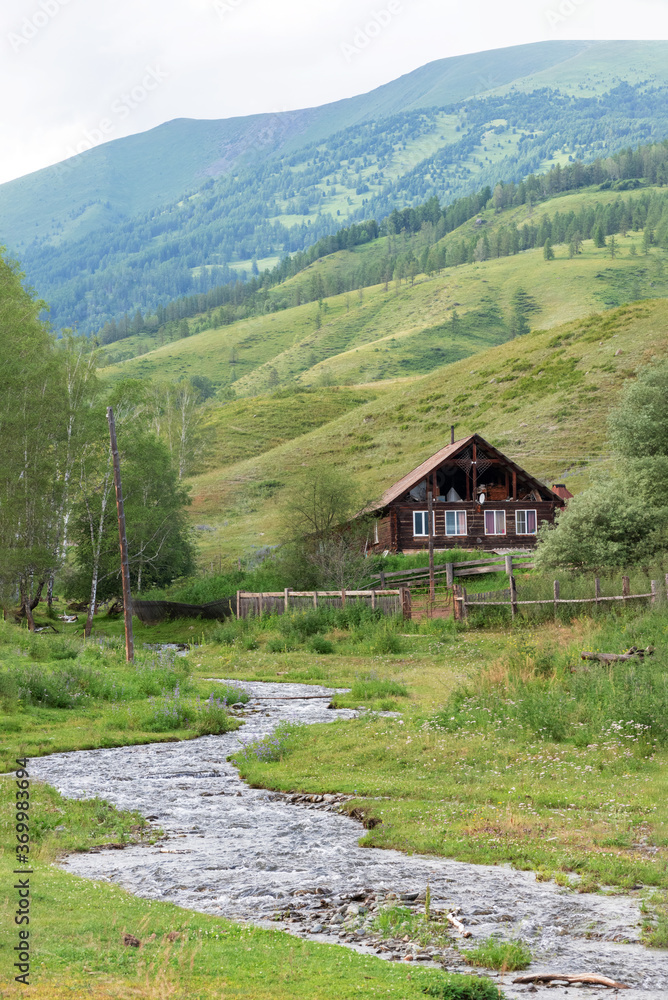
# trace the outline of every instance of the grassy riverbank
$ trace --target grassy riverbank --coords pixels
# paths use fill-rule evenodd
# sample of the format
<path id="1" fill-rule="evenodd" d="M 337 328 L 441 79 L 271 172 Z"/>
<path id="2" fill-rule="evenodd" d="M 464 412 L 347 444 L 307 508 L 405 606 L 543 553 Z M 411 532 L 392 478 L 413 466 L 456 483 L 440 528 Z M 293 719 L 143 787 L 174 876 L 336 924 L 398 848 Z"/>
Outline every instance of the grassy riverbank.
<path id="1" fill-rule="evenodd" d="M 394 719 L 367 712 L 359 719 L 291 730 L 274 755 L 247 753 L 238 763 L 250 783 L 285 790 L 351 793 L 368 826 L 361 844 L 448 856 L 475 863 L 510 863 L 579 890 L 633 893 L 644 898 L 646 942 L 652 946 L 668 947 L 668 732 L 668 657 L 664 649 L 668 615 L 661 606 L 652 612 L 508 630 L 456 630 L 451 622 L 331 622 L 309 631 L 302 620 L 223 626 L 184 660 L 143 650 L 135 667 L 127 667 L 116 645 L 83 647 L 59 636 L 32 636 L 10 625 L 1 626 L 2 756 L 7 770 L 19 754 L 37 755 L 63 749 L 190 738 L 198 734 L 193 706 L 215 688 L 210 679 L 293 681 L 351 688 L 336 703 L 400 712 Z M 71 803 L 37 784 L 34 799 L 35 873 L 35 985 L 23 993 L 28 997 L 160 998 L 286 997 L 420 996 L 429 974 L 327 946 L 139 900 L 110 885 L 90 883 L 54 869 L 49 862 L 65 851 L 156 836 L 139 818 L 98 802 Z M 4 916 L 0 948 L 6 962 L 13 947 L 10 806 L 13 785 L 5 778 L 2 791 Z M 604 667 L 580 662 L 581 648 L 618 651 L 631 644 L 656 646 L 657 654 L 641 663 Z M 172 729 L 156 709 L 162 701 L 191 709 L 187 725 Z M 25 696 L 26 678 L 40 678 L 49 697 Z M 125 931 L 143 940 L 139 949 L 121 945 Z M 331 645 L 318 652 L 311 644 L 315 635 Z"/>
<path id="2" fill-rule="evenodd" d="M 338 657 L 321 657 L 309 668 L 321 683 L 359 682 L 370 668 L 377 681 L 404 685 L 409 696 L 392 699 L 403 717 L 390 719 L 368 714 L 356 720 L 311 727 L 293 733 L 276 760 L 250 753 L 239 758 L 242 774 L 252 784 L 288 791 L 339 792 L 358 796 L 349 808 L 361 810 L 371 827 L 360 842 L 365 845 L 444 855 L 475 863 L 509 863 L 582 891 L 597 891 L 601 886 L 641 894 L 651 887 L 659 892 L 644 931 L 649 944 L 668 947 L 668 922 L 660 903 L 668 889 L 668 652 L 664 649 L 668 615 L 663 607 L 655 611 L 532 629 L 526 624 L 506 634 L 473 631 L 429 637 L 418 653 L 419 635 L 406 639 L 402 655 L 376 657 L 372 664 L 335 663 Z M 579 652 L 585 648 L 618 652 L 632 644 L 657 646 L 657 653 L 646 660 L 607 667 L 580 662 Z M 227 676 L 269 676 L 257 658 L 243 662 L 227 662 Z M 304 669 L 294 655 L 284 657 L 278 674 L 295 681 Z"/>
<path id="3" fill-rule="evenodd" d="M 315 1000 L 322 997 L 352 998 L 375 995 L 403 1000 L 423 996 L 423 987 L 446 982 L 446 976 L 362 956 L 342 948 L 299 940 L 283 933 L 248 927 L 181 909 L 175 905 L 141 900 L 111 884 L 81 879 L 60 871 L 50 863 L 65 852 L 87 850 L 100 844 L 138 841 L 150 846 L 156 835 L 138 814 L 120 812 L 99 799 L 77 802 L 63 798 L 50 787 L 33 782 L 31 799 L 33 860 L 31 924 L 31 987 L 11 983 L 14 945 L 19 941 L 12 917 L 16 902 L 14 896 L 12 806 L 15 785 L 10 778 L 0 780 L 0 829 L 3 847 L 0 863 L 2 914 L 0 925 L 0 961 L 3 971 L 2 998 L 28 997 L 32 1000 L 59 1000 L 63 997 L 96 1000 L 217 1000 L 221 997 L 252 1000 Z M 141 948 L 123 945 L 123 934 L 130 934 L 141 941 Z"/>
<path id="4" fill-rule="evenodd" d="M 33 635 L 15 626 L 0 622 L 0 770 L 10 770 L 16 757 L 25 755 L 31 757 L 63 751 L 187 739 L 208 733 L 221 733 L 237 727 L 238 723 L 228 712 L 224 704 L 247 699 L 238 689 L 204 683 L 195 677 L 190 661 L 168 650 L 138 650 L 134 666 L 127 666 L 121 643 L 112 641 L 102 645 L 54 635 Z"/>

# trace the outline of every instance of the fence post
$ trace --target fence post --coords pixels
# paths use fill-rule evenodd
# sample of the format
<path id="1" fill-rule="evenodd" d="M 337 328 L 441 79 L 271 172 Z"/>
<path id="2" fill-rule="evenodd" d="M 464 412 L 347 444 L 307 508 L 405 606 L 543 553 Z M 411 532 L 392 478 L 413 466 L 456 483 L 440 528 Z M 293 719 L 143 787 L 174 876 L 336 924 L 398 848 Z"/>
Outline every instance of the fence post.
<path id="1" fill-rule="evenodd" d="M 428 549 L 429 571 L 429 600 L 433 603 L 435 599 L 435 582 L 434 559 L 434 526 L 433 495 L 431 491 L 428 492 Z"/>
<path id="2" fill-rule="evenodd" d="M 518 612 L 517 601 L 517 591 L 515 579 L 512 574 L 510 577 L 511 609 L 511 615 L 513 619 L 514 619 Z"/>
<path id="3" fill-rule="evenodd" d="M 372 610 L 376 610 L 376 590 L 372 588 L 371 593 L 371 606 Z"/>
<path id="4" fill-rule="evenodd" d="M 313 599 L 313 604 L 315 609 L 319 608 L 318 607 L 318 592 L 314 590 Z"/>
<path id="5" fill-rule="evenodd" d="M 240 615 L 240 591 L 237 591 L 237 595 L 236 614 L 237 620 L 239 620 L 241 616 Z"/>
<path id="6" fill-rule="evenodd" d="M 597 607 L 600 603 L 601 593 L 600 579 L 595 577 L 595 598 Z"/>
<path id="7" fill-rule="evenodd" d="M 622 581 L 622 596 L 627 599 L 630 595 L 630 578 L 627 576 L 623 576 Z"/>
<path id="8" fill-rule="evenodd" d="M 400 596 L 403 616 L 405 620 L 411 620 L 412 616 L 411 593 L 409 588 L 400 588 Z"/>
<path id="9" fill-rule="evenodd" d="M 447 588 L 452 588 L 454 584 L 454 563 L 446 563 L 446 584 Z M 667 575 L 667 582 L 668 580 L 668 573 Z M 668 588 L 668 581 L 667 586 Z"/>
<path id="10" fill-rule="evenodd" d="M 289 613 L 289 602 L 290 588 L 285 588 L 284 593 L 284 613 Z"/>
<path id="11" fill-rule="evenodd" d="M 560 582 L 556 579 L 554 582 L 554 612 L 555 622 L 559 621 L 558 620 L 558 606 L 560 598 Z"/>
<path id="12" fill-rule="evenodd" d="M 651 580 L 651 591 L 652 595 L 651 600 L 651 605 L 656 604 L 658 587 L 657 581 Z"/>
<path id="13" fill-rule="evenodd" d="M 461 586 L 462 599 L 461 603 L 462 615 L 462 619 L 466 620 L 468 616 L 467 601 L 467 591 L 465 586 Z"/>
<path id="14" fill-rule="evenodd" d="M 383 570 L 382 572 L 381 570 L 380 577 L 381 590 L 385 590 L 386 588 L 385 574 Z"/>
<path id="15" fill-rule="evenodd" d="M 505 571 L 508 577 L 512 579 L 513 573 L 513 558 L 512 554 L 506 554 L 505 559 Z"/>
<path id="16" fill-rule="evenodd" d="M 341 593 L 342 607 L 345 607 L 346 601 L 346 590 L 342 589 Z"/>

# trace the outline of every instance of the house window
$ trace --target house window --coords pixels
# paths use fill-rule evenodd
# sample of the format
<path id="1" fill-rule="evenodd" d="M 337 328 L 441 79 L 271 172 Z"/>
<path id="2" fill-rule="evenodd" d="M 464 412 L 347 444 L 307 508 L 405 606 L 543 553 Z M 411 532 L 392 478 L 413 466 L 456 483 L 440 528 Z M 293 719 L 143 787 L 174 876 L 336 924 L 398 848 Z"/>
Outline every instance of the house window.
<path id="1" fill-rule="evenodd" d="M 516 513 L 516 533 L 526 535 L 537 534 L 537 512 L 534 510 L 518 510 Z"/>
<path id="2" fill-rule="evenodd" d="M 445 518 L 446 536 L 460 536 L 467 535 L 467 520 L 466 511 L 445 511 Z"/>
<path id="3" fill-rule="evenodd" d="M 488 535 L 506 535 L 506 518 L 505 511 L 493 510 L 485 510 L 485 533 Z"/>
<path id="4" fill-rule="evenodd" d="M 428 525 L 428 511 L 415 511 L 413 514 L 413 519 L 414 527 L 413 532 L 414 536 L 428 536 L 429 532 Z M 435 529 L 433 533 L 435 534 Z"/>

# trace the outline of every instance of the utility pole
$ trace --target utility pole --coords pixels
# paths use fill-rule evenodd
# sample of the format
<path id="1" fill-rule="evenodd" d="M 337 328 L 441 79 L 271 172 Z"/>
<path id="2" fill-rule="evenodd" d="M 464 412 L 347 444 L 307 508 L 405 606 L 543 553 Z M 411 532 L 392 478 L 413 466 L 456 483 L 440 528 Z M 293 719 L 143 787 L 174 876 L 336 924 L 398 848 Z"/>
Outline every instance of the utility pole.
<path id="1" fill-rule="evenodd" d="M 428 492 L 428 533 L 429 555 L 429 587 L 430 601 L 432 605 L 435 600 L 435 582 L 434 559 L 434 526 L 433 521 L 434 517 L 433 510 L 433 495 L 431 491 Z"/>
<path id="2" fill-rule="evenodd" d="M 121 481 L 120 462 L 116 436 L 115 421 L 112 407 L 107 407 L 107 413 L 113 462 L 115 490 L 118 518 L 120 550 L 121 556 L 122 580 L 126 649 L 126 662 L 134 662 L 134 651 L 132 621 L 132 605 L 127 541 Z"/>

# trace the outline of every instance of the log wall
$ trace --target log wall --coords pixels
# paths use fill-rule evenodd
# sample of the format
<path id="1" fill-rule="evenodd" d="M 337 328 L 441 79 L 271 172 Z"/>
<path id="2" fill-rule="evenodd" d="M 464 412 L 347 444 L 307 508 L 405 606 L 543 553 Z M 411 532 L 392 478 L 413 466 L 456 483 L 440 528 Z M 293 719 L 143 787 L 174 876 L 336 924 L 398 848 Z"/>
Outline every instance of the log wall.
<path id="1" fill-rule="evenodd" d="M 481 548 L 490 552 L 502 548 L 533 548 L 536 543 L 536 535 L 517 534 L 515 522 L 515 512 L 519 510 L 536 510 L 538 526 L 545 522 L 553 524 L 556 511 L 562 508 L 560 504 L 549 501 L 534 502 L 525 500 L 514 502 L 492 502 L 483 505 L 472 502 L 460 502 L 451 504 L 440 502 L 434 502 L 435 525 L 434 544 L 435 549 L 460 548 Z M 388 548 L 392 551 L 428 548 L 428 536 L 413 535 L 413 512 L 427 510 L 427 503 L 397 503 L 392 505 L 388 516 L 379 523 L 383 533 L 383 541 L 373 547 L 377 552 Z M 467 512 L 467 534 L 463 536 L 446 536 L 445 531 L 445 514 L 447 510 Z M 506 514 L 506 535 L 485 535 L 484 510 L 503 510 Z M 387 533 L 393 544 L 386 543 Z M 386 522 L 389 530 L 385 531 Z"/>

